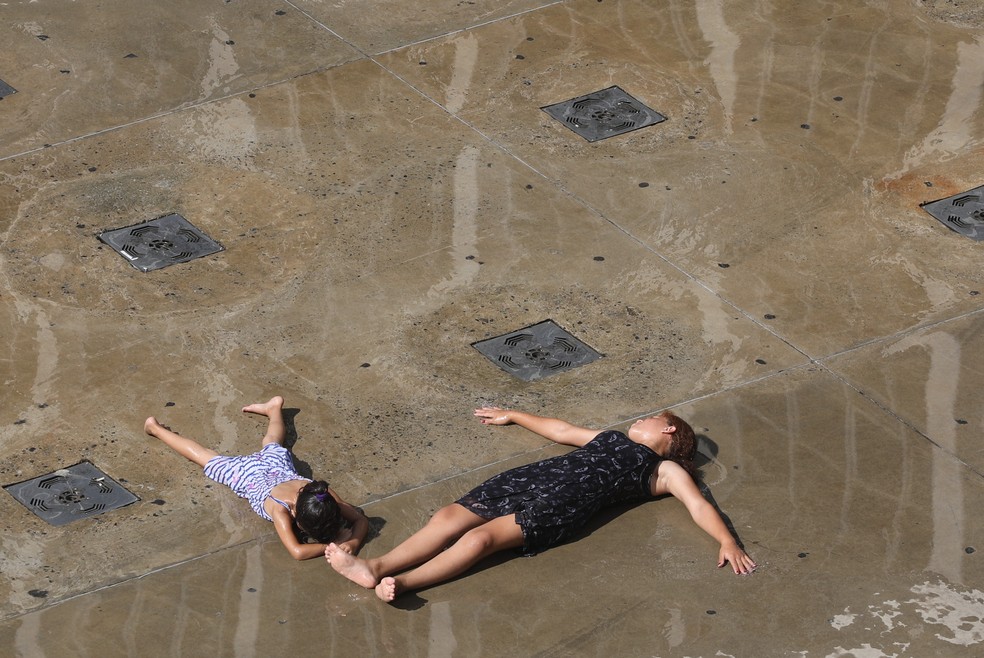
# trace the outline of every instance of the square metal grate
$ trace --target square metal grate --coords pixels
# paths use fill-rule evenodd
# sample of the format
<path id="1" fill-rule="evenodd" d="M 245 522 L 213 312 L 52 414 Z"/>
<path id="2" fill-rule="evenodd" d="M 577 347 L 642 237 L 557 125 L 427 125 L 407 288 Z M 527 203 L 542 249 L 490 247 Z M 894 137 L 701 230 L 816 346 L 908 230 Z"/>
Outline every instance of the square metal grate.
<path id="1" fill-rule="evenodd" d="M 622 134 L 665 121 L 666 117 L 658 112 L 649 108 L 617 86 L 613 86 L 602 90 L 541 108 L 551 116 L 588 141 L 592 142 Z"/>
<path id="2" fill-rule="evenodd" d="M 0 99 L 13 94 L 16 93 L 16 89 L 15 89 L 6 83 L 2 80 L 0 80 Z"/>
<path id="3" fill-rule="evenodd" d="M 525 381 L 533 381 L 578 367 L 599 359 L 602 355 L 567 332 L 550 319 L 526 328 L 497 337 L 476 342 L 471 345 L 506 372 Z"/>
<path id="4" fill-rule="evenodd" d="M 920 205 L 935 218 L 954 231 L 978 241 L 984 240 L 984 185 L 966 192 Z"/>
<path id="5" fill-rule="evenodd" d="M 3 486 L 6 490 L 31 511 L 51 525 L 59 526 L 131 504 L 140 499 L 86 460 L 75 465 L 24 482 Z"/>
<path id="6" fill-rule="evenodd" d="M 179 214 L 169 214 L 141 224 L 103 232 L 98 236 L 101 241 L 109 245 L 119 253 L 136 269 L 146 272 L 189 261 L 221 251 L 223 247 L 200 231 Z"/>

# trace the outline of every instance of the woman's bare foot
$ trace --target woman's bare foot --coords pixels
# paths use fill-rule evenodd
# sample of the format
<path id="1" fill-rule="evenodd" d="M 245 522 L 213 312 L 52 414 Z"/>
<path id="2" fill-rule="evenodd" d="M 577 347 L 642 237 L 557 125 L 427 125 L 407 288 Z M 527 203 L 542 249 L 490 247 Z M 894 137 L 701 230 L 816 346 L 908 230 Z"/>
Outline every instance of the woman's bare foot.
<path id="1" fill-rule="evenodd" d="M 325 550 L 326 559 L 334 570 L 351 581 L 365 588 L 374 588 L 377 584 L 377 579 L 370 569 L 367 562 L 348 553 L 334 543 L 330 543 Z"/>
<path id="2" fill-rule="evenodd" d="M 243 407 L 242 411 L 245 413 L 252 413 L 269 416 L 271 411 L 283 409 L 284 399 L 280 396 L 275 396 L 265 403 L 254 403 Z"/>
<path id="3" fill-rule="evenodd" d="M 378 598 L 385 602 L 392 602 L 399 593 L 397 584 L 395 578 L 391 577 L 385 577 L 375 588 L 375 592 Z"/>

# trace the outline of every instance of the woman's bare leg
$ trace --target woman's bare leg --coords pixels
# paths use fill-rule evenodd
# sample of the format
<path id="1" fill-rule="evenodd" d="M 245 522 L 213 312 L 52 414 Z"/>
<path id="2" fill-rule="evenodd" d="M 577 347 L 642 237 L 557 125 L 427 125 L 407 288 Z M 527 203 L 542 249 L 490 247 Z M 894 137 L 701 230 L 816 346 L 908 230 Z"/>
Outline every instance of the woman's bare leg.
<path id="1" fill-rule="evenodd" d="M 472 529 L 490 522 L 456 503 L 438 510 L 424 527 L 387 553 L 377 558 L 360 559 L 341 550 L 334 544 L 330 544 L 326 550 L 326 557 L 334 570 L 357 584 L 368 588 L 375 587 L 382 577 L 422 564 L 440 553 L 450 544 Z"/>
<path id="2" fill-rule="evenodd" d="M 497 518 L 467 532 L 449 548 L 411 571 L 401 575 L 383 578 L 375 588 L 376 594 L 380 599 L 389 602 L 401 593 L 426 587 L 452 578 L 462 573 L 487 556 L 506 549 L 520 547 L 523 543 L 523 534 L 520 526 L 516 523 L 514 514 Z"/>
<path id="3" fill-rule="evenodd" d="M 284 402 L 283 398 L 279 396 L 275 396 L 265 403 L 256 403 L 245 406 L 242 411 L 246 413 L 252 413 L 267 416 L 268 420 L 268 425 L 266 433 L 262 441 L 263 446 L 272 443 L 283 444 L 286 437 L 286 427 L 283 419 L 282 410 Z"/>
<path id="4" fill-rule="evenodd" d="M 215 451 L 202 446 L 194 440 L 181 436 L 158 422 L 153 416 L 146 419 L 144 428 L 148 435 L 156 437 L 181 455 L 202 467 L 212 458 L 219 455 Z"/>

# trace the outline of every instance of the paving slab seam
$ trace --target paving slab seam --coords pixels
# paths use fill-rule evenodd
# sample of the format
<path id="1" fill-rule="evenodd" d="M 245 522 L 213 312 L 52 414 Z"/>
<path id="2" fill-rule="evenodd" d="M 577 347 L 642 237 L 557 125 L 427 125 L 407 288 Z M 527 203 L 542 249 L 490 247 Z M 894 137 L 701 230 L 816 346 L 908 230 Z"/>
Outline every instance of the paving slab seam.
<path id="1" fill-rule="evenodd" d="M 951 450 L 944 446 L 886 405 L 869 395 L 848 379 L 832 370 L 825 364 L 818 362 L 816 364 L 835 379 L 852 390 L 875 407 L 913 432 L 924 439 L 980 478 L 984 479 L 984 472 L 961 458 Z"/>
<path id="2" fill-rule="evenodd" d="M 880 343 L 889 343 L 923 331 L 975 316 L 984 314 L 984 308 L 970 311 L 946 318 L 917 325 L 885 336 L 881 336 L 867 340 L 843 350 L 812 360 L 812 363 L 849 388 L 853 390 L 887 415 L 899 422 L 926 440 L 978 476 L 984 479 L 984 472 L 965 461 L 952 451 L 931 438 L 912 423 L 901 416 L 888 406 L 867 394 L 864 390 L 843 375 L 832 369 L 826 362 L 833 359 L 842 357 Z"/>
<path id="3" fill-rule="evenodd" d="M 310 22 L 329 33 L 333 36 L 341 41 L 350 48 L 366 57 L 367 54 L 351 42 L 306 11 L 288 0 L 284 0 L 284 4 L 288 5 L 304 17 Z"/>
<path id="4" fill-rule="evenodd" d="M 463 28 L 456 29 L 451 31 L 416 41 L 406 43 L 388 50 L 377 53 L 369 58 L 386 55 L 398 51 L 408 47 L 416 46 L 453 35 L 484 27 L 490 25 L 540 11 L 556 5 L 560 5 L 564 4 L 566 0 L 555 0 L 554 2 L 548 3 L 535 8 L 525 10 L 506 16 L 479 23 Z"/>
<path id="5" fill-rule="evenodd" d="M 247 540 L 198 555 L 184 559 L 174 563 L 153 568 L 144 573 L 105 584 L 94 586 L 93 588 L 53 600 L 46 600 L 44 604 L 36 608 L 21 611 L 15 614 L 4 616 L 0 615 L 0 622 L 10 621 L 36 613 L 41 610 L 45 610 L 56 607 L 67 602 L 133 582 L 139 581 L 147 577 L 195 562 L 205 558 L 252 545 L 269 539 L 270 536 L 276 536 L 274 532 L 269 535 L 265 534 Z"/>
<path id="6" fill-rule="evenodd" d="M 896 340 L 912 334 L 952 322 L 969 318 L 984 313 L 984 307 L 945 318 L 930 321 L 923 324 L 917 324 L 905 329 L 890 334 L 867 339 L 842 350 L 814 359 L 818 362 L 843 356 L 872 345 L 884 342 Z"/>
<path id="7" fill-rule="evenodd" d="M 312 22 L 330 33 L 354 50 L 375 62 L 374 58 L 398 51 L 409 47 L 416 46 L 453 35 L 466 32 L 535 12 L 560 4 L 564 4 L 565 0 L 559 0 L 536 7 L 461 28 L 454 29 L 429 37 L 415 41 L 410 41 L 386 50 L 371 55 L 335 31 L 289 0 L 284 0 L 285 4 L 293 8 Z"/>
<path id="8" fill-rule="evenodd" d="M 4 162 L 50 149 L 111 133 L 127 128 L 187 111 L 203 108 L 213 104 L 253 93 L 293 81 L 311 75 L 315 75 L 335 68 L 339 68 L 360 60 L 353 60 L 344 63 L 326 67 L 322 67 L 279 80 L 263 84 L 223 96 L 200 101 L 163 111 L 110 127 L 54 142 L 9 155 L 0 155 L 0 162 Z"/>

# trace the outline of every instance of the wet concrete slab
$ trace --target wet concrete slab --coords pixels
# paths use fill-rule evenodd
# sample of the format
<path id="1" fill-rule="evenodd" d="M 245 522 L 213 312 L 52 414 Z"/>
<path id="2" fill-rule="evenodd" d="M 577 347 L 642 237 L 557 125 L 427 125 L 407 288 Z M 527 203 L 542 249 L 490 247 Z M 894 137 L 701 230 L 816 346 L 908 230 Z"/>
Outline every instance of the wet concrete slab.
<path id="1" fill-rule="evenodd" d="M 977 243 L 950 231 L 918 205 L 980 185 L 983 3 L 839 3 L 799 8 L 751 3 L 540 2 L 468 3 L 234 1 L 134 11 L 122 3 L 19 2 L 2 5 L 0 78 L 19 91 L 0 100 L 0 372 L 0 485 L 22 481 L 88 459 L 141 498 L 132 505 L 62 527 L 48 526 L 7 493 L 0 497 L 0 646 L 11 655 L 275 654 L 307 650 L 329 655 L 977 655 L 984 640 L 978 510 L 984 500 L 977 387 L 982 284 Z M 148 414 L 226 454 L 255 450 L 264 424 L 239 409 L 276 393 L 286 397 L 289 440 L 304 473 L 324 478 L 374 520 L 365 555 L 380 555 L 421 525 L 432 512 L 499 469 L 563 451 L 519 429 L 482 427 L 470 415 L 479 404 L 519 407 L 598 427 L 615 427 L 668 406 L 692 420 L 702 438 L 706 489 L 761 567 L 746 579 L 715 568 L 716 548 L 673 499 L 613 511 L 579 540 L 530 559 L 495 559 L 469 575 L 387 607 L 316 560 L 295 564 L 250 507 L 141 431 Z M 551 319 L 604 356 L 593 363 L 530 383 L 515 378 L 478 353 L 473 343 Z M 98 238 L 98 233 L 178 212 L 225 248 L 219 254 L 141 274 Z M 616 83 L 669 120 L 611 139 L 589 144 L 540 108 Z"/>
<path id="2" fill-rule="evenodd" d="M 112 0 L 95 4 L 56 0 L 41 2 L 9 2 L 4 4 L 5 46 L 0 57 L 0 78 L 19 91 L 6 108 L 1 155 L 11 155 L 106 130 L 199 103 L 273 84 L 304 74 L 356 60 L 363 55 L 289 5 L 256 0 L 210 3 L 182 2 L 144 7 L 136 17 L 128 3 Z"/>
<path id="3" fill-rule="evenodd" d="M 979 400 L 976 394 L 981 368 L 981 315 L 974 313 L 868 346 L 830 360 L 828 365 L 878 404 L 896 414 L 905 422 L 978 474 L 984 472 L 984 456 L 978 430 L 982 422 Z"/>

